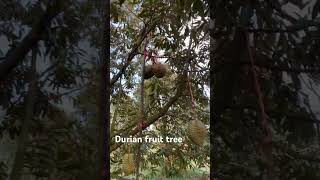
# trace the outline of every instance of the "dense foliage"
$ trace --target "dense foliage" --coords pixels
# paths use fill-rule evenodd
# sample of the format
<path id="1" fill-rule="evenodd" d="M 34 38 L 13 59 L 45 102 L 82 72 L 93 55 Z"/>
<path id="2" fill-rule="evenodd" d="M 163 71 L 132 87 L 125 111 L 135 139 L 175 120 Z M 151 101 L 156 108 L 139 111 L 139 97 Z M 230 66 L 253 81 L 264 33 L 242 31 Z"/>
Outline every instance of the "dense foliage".
<path id="1" fill-rule="evenodd" d="M 268 172 L 272 172 L 274 179 L 319 179 L 319 126 L 318 117 L 319 107 L 318 89 L 319 57 L 319 1 L 231 1 L 212 1 L 210 5 L 211 20 L 212 54 L 213 70 L 211 75 L 214 80 L 213 95 L 213 128 L 215 133 L 211 136 L 214 146 L 213 150 L 215 170 L 213 172 L 216 179 L 263 179 L 268 176 Z M 271 151 L 261 146 L 263 134 L 261 126 L 260 109 L 258 105 L 247 45 L 243 31 L 251 32 L 254 44 L 254 57 L 267 116 L 268 127 L 271 131 L 272 139 L 271 149 L 272 155 L 272 164 L 268 164 L 261 151 Z"/>
<path id="2" fill-rule="evenodd" d="M 95 81 L 96 67 L 100 45 L 97 40 L 100 33 L 100 28 L 101 19 L 99 14 L 101 6 L 90 1 L 45 1 L 4 1 L 0 2 L 1 16 L 1 58 L 0 62 L 1 72 L 8 62 L 18 62 L 8 74 L 1 74 L 0 102 L 1 108 L 0 122 L 1 146 L 1 163 L 0 174 L 3 178 L 7 176 L 14 180 L 23 177 L 30 179 L 44 178 L 49 179 L 89 179 L 97 175 L 97 123 L 91 118 L 96 108 L 90 102 L 95 103 L 94 99 L 85 100 L 90 97 L 85 93 L 90 92 L 91 97 L 95 95 L 94 85 Z"/>

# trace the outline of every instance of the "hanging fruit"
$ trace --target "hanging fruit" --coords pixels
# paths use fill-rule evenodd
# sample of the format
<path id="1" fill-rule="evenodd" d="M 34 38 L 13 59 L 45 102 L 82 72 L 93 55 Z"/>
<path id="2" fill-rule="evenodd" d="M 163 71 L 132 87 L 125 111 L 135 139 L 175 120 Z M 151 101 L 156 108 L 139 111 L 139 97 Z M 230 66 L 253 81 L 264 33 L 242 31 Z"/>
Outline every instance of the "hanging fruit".
<path id="1" fill-rule="evenodd" d="M 146 65 L 144 75 L 144 79 L 149 79 L 153 77 L 154 76 L 153 65 Z"/>
<path id="2" fill-rule="evenodd" d="M 134 159 L 134 155 L 130 153 L 129 154 L 125 154 L 123 157 L 123 171 L 125 175 L 129 175 L 133 173 L 135 169 Z"/>
<path id="3" fill-rule="evenodd" d="M 188 136 L 192 142 L 196 144 L 197 145 L 201 146 L 203 144 L 204 140 L 207 135 L 207 131 L 205 126 L 200 120 L 196 119 L 190 122 L 188 129 Z"/>
<path id="4" fill-rule="evenodd" d="M 148 52 L 145 48 L 144 53 L 144 60 L 145 58 L 147 62 L 149 59 L 152 63 L 152 65 L 147 65 L 145 66 L 144 79 L 149 79 L 153 77 L 154 76 L 158 77 L 156 78 L 161 78 L 165 76 L 168 70 L 168 66 L 165 64 L 159 63 L 157 60 L 157 53 L 153 52 L 155 51 L 150 51 Z"/>
<path id="5" fill-rule="evenodd" d="M 155 63 L 157 64 L 150 65 L 146 65 L 144 75 L 144 79 L 149 79 L 153 77 L 154 76 L 158 77 L 156 78 L 161 78 L 165 76 L 167 72 L 168 68 L 166 64 L 165 64 Z"/>
<path id="6" fill-rule="evenodd" d="M 154 74 L 157 78 L 161 78 L 165 76 L 167 72 L 168 67 L 166 66 L 168 65 L 158 63 L 153 65 L 153 70 Z"/>

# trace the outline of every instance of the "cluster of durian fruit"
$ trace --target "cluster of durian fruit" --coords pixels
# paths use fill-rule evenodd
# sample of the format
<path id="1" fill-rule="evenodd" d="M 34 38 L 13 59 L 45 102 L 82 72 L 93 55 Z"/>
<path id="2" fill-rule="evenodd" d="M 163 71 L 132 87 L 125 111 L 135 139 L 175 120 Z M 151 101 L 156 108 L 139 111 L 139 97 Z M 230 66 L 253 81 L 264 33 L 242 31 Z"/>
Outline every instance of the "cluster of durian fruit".
<path id="1" fill-rule="evenodd" d="M 158 78 L 161 78 L 165 76 L 168 70 L 168 65 L 166 64 L 157 63 L 150 65 L 146 65 L 144 75 L 144 79 L 149 79 L 153 77 L 154 76 Z"/>

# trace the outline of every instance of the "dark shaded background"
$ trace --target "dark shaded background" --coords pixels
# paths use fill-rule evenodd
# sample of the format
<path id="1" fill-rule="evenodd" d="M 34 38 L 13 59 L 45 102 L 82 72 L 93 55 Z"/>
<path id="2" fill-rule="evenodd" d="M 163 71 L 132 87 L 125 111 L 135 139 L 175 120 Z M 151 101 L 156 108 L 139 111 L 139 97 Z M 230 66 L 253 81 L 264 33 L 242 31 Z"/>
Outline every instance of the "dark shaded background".
<path id="1" fill-rule="evenodd" d="M 319 16 L 320 2 L 315 0 L 305 1 L 235 1 L 208 1 L 211 20 L 208 25 L 211 37 L 211 126 L 211 179 L 319 179 L 319 109 Z M 25 178 L 62 179 L 90 179 L 104 174 L 97 160 L 107 160 L 106 153 L 102 154 L 106 147 L 98 137 L 108 136 L 105 125 L 101 125 L 97 119 L 107 119 L 108 114 L 106 93 L 106 85 L 108 78 L 107 65 L 98 59 L 110 59 L 102 52 L 108 48 L 107 27 L 103 26 L 105 1 L 78 1 L 74 0 L 36 1 L 1 1 L 0 6 L 0 124 L 1 150 L 0 157 L 0 179 L 19 179 L 19 172 L 26 171 Z M 254 58 L 268 123 L 261 126 L 261 118 L 251 68 L 245 32 L 250 32 L 254 38 Z M 88 101 L 90 95 L 97 99 L 106 101 Z M 270 130 L 270 136 L 266 135 L 262 128 Z M 83 87 L 88 87 L 84 92 Z M 95 90 L 100 89 L 100 93 Z"/>

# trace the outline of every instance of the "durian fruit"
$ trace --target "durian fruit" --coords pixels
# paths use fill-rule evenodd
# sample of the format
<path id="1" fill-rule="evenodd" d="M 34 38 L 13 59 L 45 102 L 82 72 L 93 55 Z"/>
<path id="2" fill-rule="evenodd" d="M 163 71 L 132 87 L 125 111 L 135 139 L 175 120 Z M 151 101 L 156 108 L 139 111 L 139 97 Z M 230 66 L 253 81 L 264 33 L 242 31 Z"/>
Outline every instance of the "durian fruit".
<path id="1" fill-rule="evenodd" d="M 134 154 L 128 153 L 124 155 L 123 158 L 123 162 L 122 162 L 123 164 L 122 165 L 123 171 L 126 176 L 132 174 L 134 172 L 135 168 L 134 158 Z"/>
<path id="2" fill-rule="evenodd" d="M 196 119 L 190 122 L 188 129 L 188 136 L 191 141 L 195 144 L 201 146 L 203 144 L 204 140 L 207 135 L 207 130 L 205 126 L 200 120 Z"/>
<path id="3" fill-rule="evenodd" d="M 154 74 L 153 65 L 147 65 L 145 66 L 144 79 L 149 79 L 154 76 Z"/>
<path id="4" fill-rule="evenodd" d="M 154 74 L 157 78 L 161 78 L 165 76 L 167 72 L 168 67 L 166 66 L 168 65 L 157 63 L 159 64 L 154 64 L 153 66 L 153 70 Z"/>

